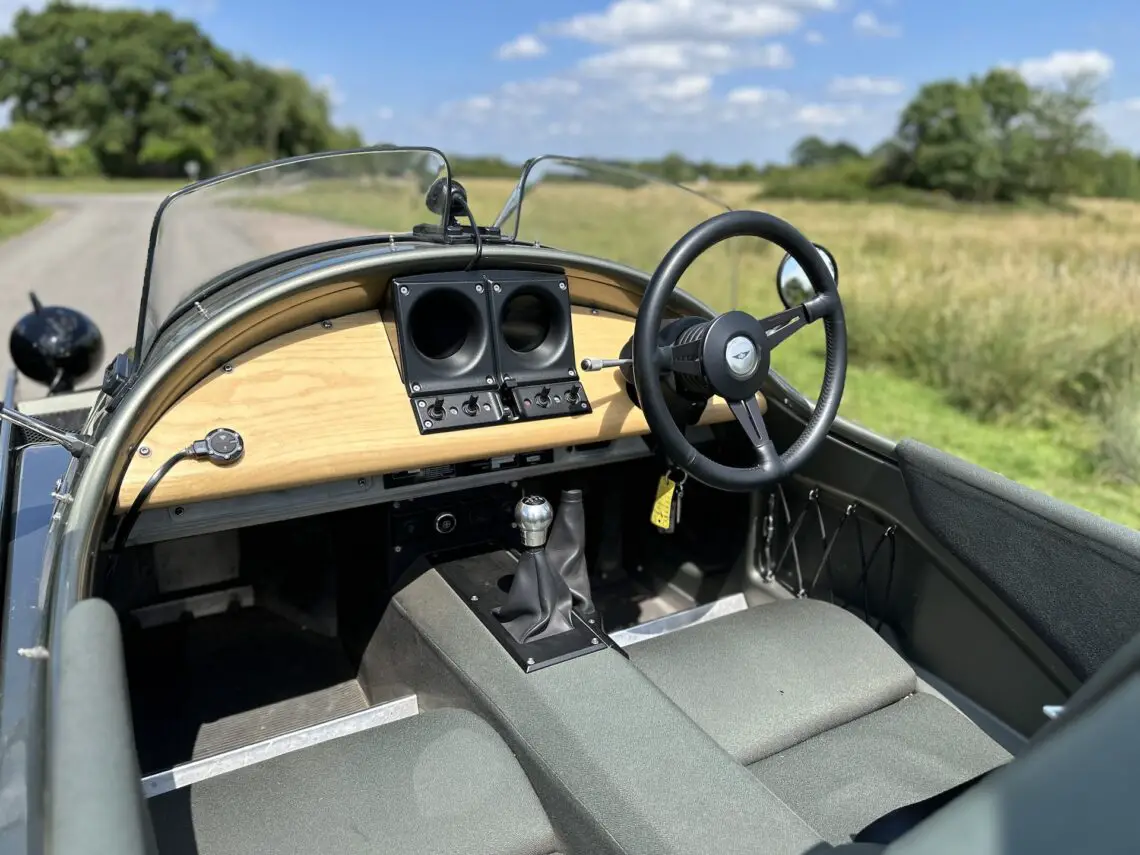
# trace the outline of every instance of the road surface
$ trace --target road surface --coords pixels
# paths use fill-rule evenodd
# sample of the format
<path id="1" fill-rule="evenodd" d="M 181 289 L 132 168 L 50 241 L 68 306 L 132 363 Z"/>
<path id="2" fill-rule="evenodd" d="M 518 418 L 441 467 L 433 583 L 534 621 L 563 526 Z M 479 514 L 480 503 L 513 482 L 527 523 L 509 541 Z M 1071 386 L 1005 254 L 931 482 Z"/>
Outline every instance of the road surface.
<path id="1" fill-rule="evenodd" d="M 134 342 L 151 221 L 162 196 L 145 193 L 32 197 L 33 203 L 53 208 L 53 216 L 43 224 L 0 245 L 0 368 L 5 378 L 11 366 L 6 337 L 17 320 L 32 308 L 28 292 L 33 290 L 45 305 L 65 305 L 83 312 L 93 319 L 105 337 L 105 362 Z M 364 232 L 340 224 L 262 211 L 185 207 L 181 215 L 170 218 L 171 228 L 162 234 L 158 277 L 161 281 L 160 310 L 165 312 L 182 293 L 232 266 L 276 251 Z M 18 398 L 41 397 L 46 389 L 21 376 Z M 101 377 L 101 368 L 90 379 Z"/>

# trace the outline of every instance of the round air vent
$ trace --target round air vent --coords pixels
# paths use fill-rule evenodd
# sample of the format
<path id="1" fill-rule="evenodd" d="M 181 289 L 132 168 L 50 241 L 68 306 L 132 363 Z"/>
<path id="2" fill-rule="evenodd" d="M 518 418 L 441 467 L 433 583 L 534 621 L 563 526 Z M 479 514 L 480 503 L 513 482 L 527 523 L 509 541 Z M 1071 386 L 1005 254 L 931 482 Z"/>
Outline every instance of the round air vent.
<path id="1" fill-rule="evenodd" d="M 421 357 L 445 369 L 448 374 L 463 373 L 480 358 L 486 346 L 486 337 L 480 315 L 470 299 L 459 291 L 439 289 L 425 294 L 416 301 L 408 317 L 408 329 L 412 345 Z"/>

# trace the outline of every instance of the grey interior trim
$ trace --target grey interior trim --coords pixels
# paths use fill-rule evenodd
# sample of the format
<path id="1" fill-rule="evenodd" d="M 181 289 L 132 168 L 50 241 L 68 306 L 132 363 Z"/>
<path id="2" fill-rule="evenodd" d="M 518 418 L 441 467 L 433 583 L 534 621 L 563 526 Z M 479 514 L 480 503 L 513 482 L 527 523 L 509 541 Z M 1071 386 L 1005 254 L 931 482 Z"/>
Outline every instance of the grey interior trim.
<path id="1" fill-rule="evenodd" d="M 718 600 L 668 615 L 610 634 L 610 638 L 620 647 L 625 648 L 638 643 L 728 615 L 746 609 L 748 605 L 743 593 L 737 593 Z"/>
<path id="2" fill-rule="evenodd" d="M 369 505 L 416 498 L 559 472 L 647 457 L 651 453 L 641 437 L 624 437 L 601 449 L 590 450 L 555 448 L 554 462 L 394 488 L 385 487 L 382 476 L 369 476 L 291 489 L 151 510 L 140 515 L 128 544 L 141 544 L 331 512 Z M 697 426 L 687 433 L 695 443 L 712 437 L 711 427 Z"/>
<path id="3" fill-rule="evenodd" d="M 142 778 L 143 794 L 149 798 L 284 755 L 305 748 L 417 715 L 419 711 L 417 695 L 408 695 L 364 710 L 216 755 L 180 765 Z"/>
<path id="4" fill-rule="evenodd" d="M 1014 757 L 1028 745 L 1028 737 L 1022 734 L 964 694 L 932 673 L 916 665 L 912 662 L 908 662 L 920 680 L 926 683 L 947 701 L 965 715 L 984 732 Z"/>

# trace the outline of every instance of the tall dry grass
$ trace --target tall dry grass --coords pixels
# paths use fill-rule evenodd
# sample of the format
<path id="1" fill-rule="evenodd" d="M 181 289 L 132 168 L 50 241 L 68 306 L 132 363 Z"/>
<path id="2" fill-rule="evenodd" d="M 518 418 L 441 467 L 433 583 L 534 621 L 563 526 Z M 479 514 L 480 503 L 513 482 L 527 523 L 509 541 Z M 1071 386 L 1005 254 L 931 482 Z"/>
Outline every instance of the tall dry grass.
<path id="1" fill-rule="evenodd" d="M 848 314 L 852 359 L 875 362 L 939 390 L 955 407 L 984 419 L 1040 425 L 1062 410 L 1096 414 L 1105 434 L 1103 464 L 1110 474 L 1135 480 L 1140 472 L 1140 205 L 1095 201 L 1082 205 L 1079 213 L 947 213 L 890 206 L 772 203 L 769 210 L 798 224 L 838 255 L 841 271 L 841 291 Z"/>

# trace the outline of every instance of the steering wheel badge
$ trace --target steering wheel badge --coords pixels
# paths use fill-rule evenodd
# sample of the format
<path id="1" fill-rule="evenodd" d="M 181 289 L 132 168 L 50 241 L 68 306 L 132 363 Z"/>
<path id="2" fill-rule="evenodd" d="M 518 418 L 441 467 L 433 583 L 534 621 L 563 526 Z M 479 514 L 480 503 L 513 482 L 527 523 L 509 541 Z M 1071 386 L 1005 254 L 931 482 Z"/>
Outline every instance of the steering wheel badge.
<path id="1" fill-rule="evenodd" d="M 725 356 L 729 371 L 735 376 L 741 379 L 747 379 L 755 373 L 759 362 L 756 346 L 747 336 L 739 335 L 730 340 L 726 347 Z"/>

